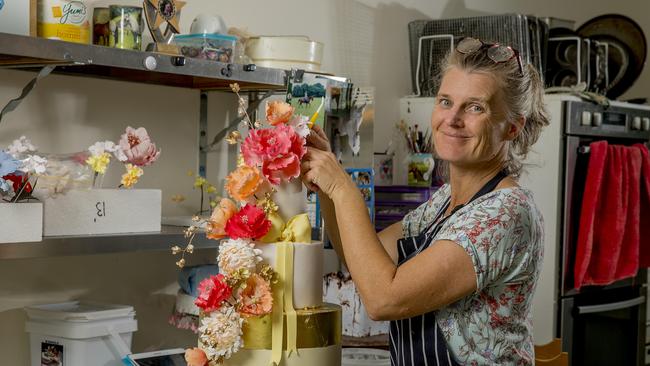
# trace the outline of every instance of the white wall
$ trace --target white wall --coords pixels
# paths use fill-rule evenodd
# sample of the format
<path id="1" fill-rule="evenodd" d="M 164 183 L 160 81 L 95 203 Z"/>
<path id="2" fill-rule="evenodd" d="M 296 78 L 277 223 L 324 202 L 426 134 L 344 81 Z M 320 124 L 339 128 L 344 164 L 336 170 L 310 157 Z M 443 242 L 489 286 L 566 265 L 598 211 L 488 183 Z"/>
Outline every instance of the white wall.
<path id="1" fill-rule="evenodd" d="M 647 1 L 621 0 L 613 7 L 611 1 L 501 1 L 497 0 L 445 1 L 414 0 L 395 2 L 372 0 L 336 0 L 326 1 L 306 0 L 246 1 L 188 0 L 181 21 L 183 31 L 187 31 L 194 16 L 200 13 L 222 14 L 229 26 L 247 27 L 250 32 L 261 34 L 305 34 L 325 44 L 324 70 L 351 77 L 357 84 L 376 87 L 375 151 L 382 151 L 399 116 L 398 98 L 410 92 L 407 23 L 414 19 L 465 16 L 485 13 L 522 12 L 576 19 L 579 23 L 601 13 L 618 12 L 631 16 L 650 31 L 650 18 L 635 17 L 648 11 Z M 185 172 L 196 167 L 198 112 L 198 91 L 54 75 L 45 79 L 20 107 L 0 124 L 0 147 L 25 133 L 45 152 L 69 152 L 83 150 L 92 142 L 103 138 L 116 139 L 126 124 L 145 126 L 163 151 L 159 162 L 146 170 L 140 187 L 163 188 L 163 214 L 191 212 L 190 204 L 177 206 L 168 199 L 174 194 L 180 193 L 196 200 Z M 160 252 L 0 261 L 0 352 L 6 365 L 26 365 L 28 357 L 27 337 L 23 330 L 24 315 L 21 309 L 24 305 L 80 298 L 135 305 L 141 329 L 134 336 L 134 351 L 194 344 L 193 335 L 187 331 L 176 330 L 165 323 L 172 309 L 177 271 L 170 254 Z M 228 94 L 211 93 L 210 98 L 210 134 L 214 132 L 234 115 L 234 98 Z M 18 95 L 24 84 L 35 74 L 0 69 L 0 105 Z M 627 96 L 650 96 L 650 71 L 646 70 Z M 224 171 L 226 162 L 216 154 L 210 156 L 209 179 L 218 180 L 217 171 Z M 211 250 L 192 258 L 197 263 L 209 262 L 215 254 Z M 140 1 L 101 1 L 94 2 L 99 5 L 111 3 L 136 4 Z M 115 184 L 118 176 L 116 171 L 106 179 L 106 186 Z"/>

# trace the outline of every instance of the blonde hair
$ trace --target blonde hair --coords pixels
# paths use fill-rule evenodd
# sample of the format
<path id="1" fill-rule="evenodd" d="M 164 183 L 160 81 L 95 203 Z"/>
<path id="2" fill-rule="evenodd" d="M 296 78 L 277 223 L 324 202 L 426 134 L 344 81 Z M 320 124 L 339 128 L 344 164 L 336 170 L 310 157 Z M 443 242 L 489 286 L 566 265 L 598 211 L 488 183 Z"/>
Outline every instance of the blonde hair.
<path id="1" fill-rule="evenodd" d="M 450 69 L 454 67 L 467 72 L 476 72 L 485 73 L 494 77 L 501 86 L 506 112 L 506 120 L 512 123 L 522 116 L 526 119 L 523 128 L 510 144 L 507 157 L 504 163 L 504 167 L 512 177 L 518 178 L 523 170 L 523 163 L 531 147 L 539 138 L 542 128 L 549 124 L 549 118 L 543 101 L 544 87 L 539 73 L 533 65 L 523 62 L 521 71 L 516 56 L 507 62 L 496 63 L 487 56 L 485 45 L 480 50 L 466 54 L 455 51 L 451 51 L 441 62 L 441 71 L 437 85 L 440 86 L 442 78 Z"/>

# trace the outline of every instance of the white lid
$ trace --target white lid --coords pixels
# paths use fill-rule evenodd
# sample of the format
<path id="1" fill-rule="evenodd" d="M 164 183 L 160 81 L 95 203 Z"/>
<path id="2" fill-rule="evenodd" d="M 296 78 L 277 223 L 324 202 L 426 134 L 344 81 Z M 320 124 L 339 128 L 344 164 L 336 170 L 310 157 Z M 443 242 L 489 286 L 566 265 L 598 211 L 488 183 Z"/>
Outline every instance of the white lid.
<path id="1" fill-rule="evenodd" d="M 390 353 L 385 350 L 366 348 L 344 348 L 342 351 L 342 366 L 377 366 L 390 365 Z"/>
<path id="2" fill-rule="evenodd" d="M 28 316 L 32 320 L 49 320 L 75 322 L 85 322 L 124 317 L 132 317 L 136 314 L 132 306 L 90 303 L 75 301 L 55 304 L 48 304 L 26 307 L 25 310 Z"/>

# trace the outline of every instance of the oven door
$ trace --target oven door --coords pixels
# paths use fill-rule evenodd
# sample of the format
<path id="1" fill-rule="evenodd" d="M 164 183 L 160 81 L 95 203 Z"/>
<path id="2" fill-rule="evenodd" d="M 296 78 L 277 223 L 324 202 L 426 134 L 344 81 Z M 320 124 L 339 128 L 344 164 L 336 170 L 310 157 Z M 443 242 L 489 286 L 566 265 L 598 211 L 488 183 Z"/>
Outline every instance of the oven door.
<path id="1" fill-rule="evenodd" d="M 563 349 L 569 353 L 570 365 L 577 366 L 645 365 L 646 286 L 632 286 L 591 292 L 561 299 L 561 316 Z"/>

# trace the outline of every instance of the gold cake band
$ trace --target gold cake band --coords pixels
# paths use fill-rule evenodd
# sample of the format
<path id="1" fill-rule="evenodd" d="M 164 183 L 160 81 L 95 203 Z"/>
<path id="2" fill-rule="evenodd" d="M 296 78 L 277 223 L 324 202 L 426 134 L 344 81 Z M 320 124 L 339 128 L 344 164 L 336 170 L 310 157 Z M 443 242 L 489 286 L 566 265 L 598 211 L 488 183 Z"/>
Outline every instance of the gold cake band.
<path id="1" fill-rule="evenodd" d="M 337 305 L 325 303 L 321 308 L 296 310 L 297 316 L 297 348 L 309 348 L 326 347 L 341 344 L 341 307 Z M 243 328 L 244 349 L 272 349 L 272 321 L 271 314 L 261 317 L 249 317 L 245 319 Z M 287 344 L 286 327 L 283 336 L 283 344 Z M 282 314 L 285 319 L 287 314 Z"/>

